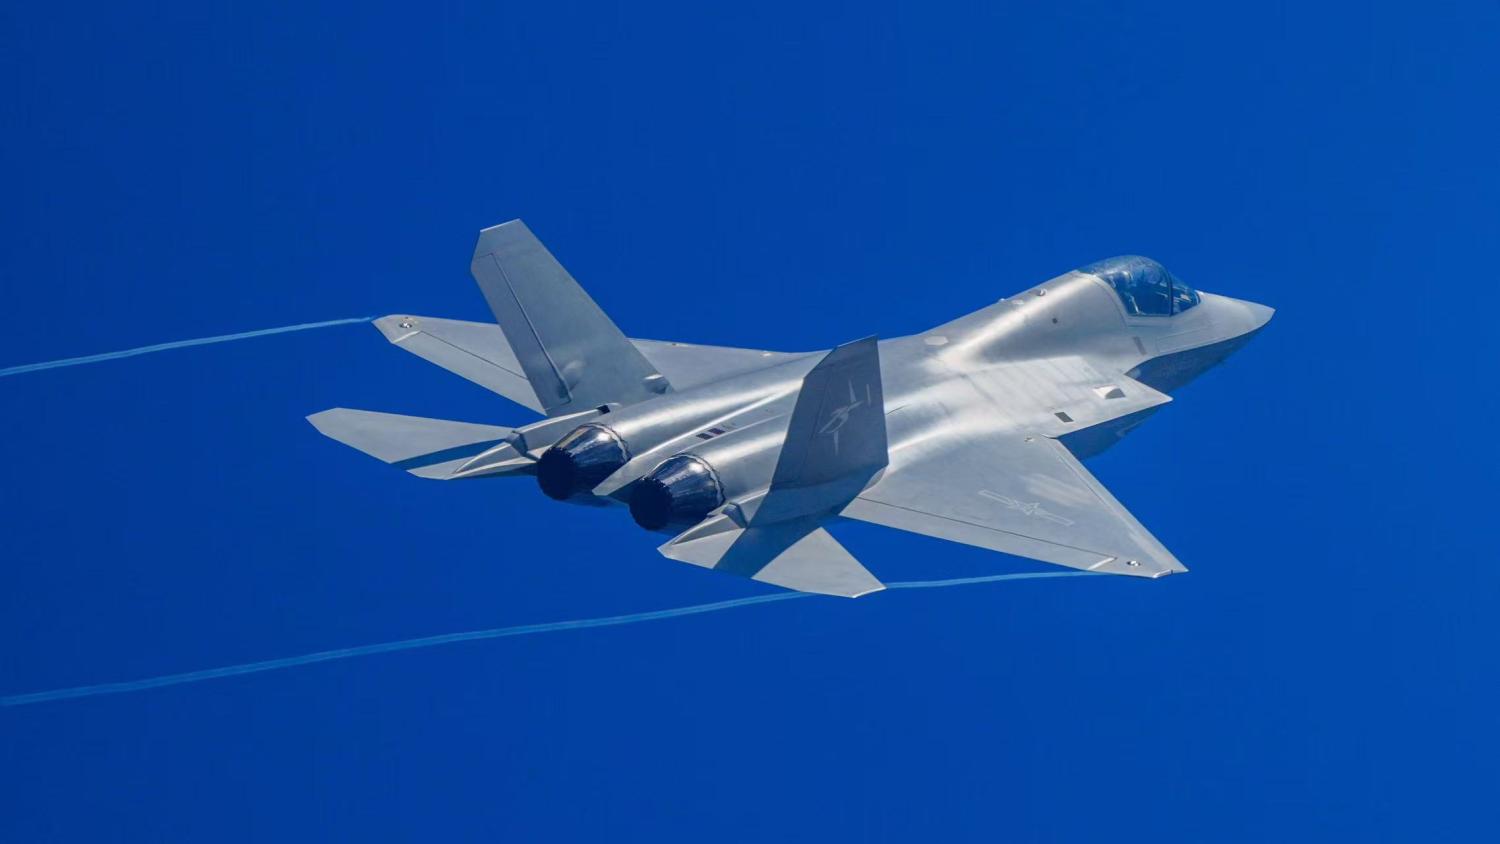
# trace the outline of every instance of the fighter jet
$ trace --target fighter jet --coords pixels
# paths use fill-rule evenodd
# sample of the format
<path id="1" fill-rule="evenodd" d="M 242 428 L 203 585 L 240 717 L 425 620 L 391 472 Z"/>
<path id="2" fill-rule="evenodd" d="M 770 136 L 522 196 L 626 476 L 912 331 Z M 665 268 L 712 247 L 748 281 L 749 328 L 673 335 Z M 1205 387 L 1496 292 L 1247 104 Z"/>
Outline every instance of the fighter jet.
<path id="1" fill-rule="evenodd" d="M 307 417 L 321 433 L 419 477 L 446 480 L 530 476 L 550 499 L 585 505 L 623 505 L 637 524 L 665 540 L 657 549 L 667 558 L 800 591 L 856 598 L 884 586 L 827 531 L 840 520 L 858 520 L 1086 571 L 1154 578 L 1187 570 L 1079 462 L 1108 448 L 1167 402 L 1172 392 L 1230 355 L 1268 324 L 1270 307 L 1195 290 L 1146 257 L 1116 257 L 1073 270 L 929 331 L 882 341 L 870 336 L 821 352 L 795 353 L 628 339 L 519 219 L 481 231 L 470 267 L 497 324 L 404 315 L 385 316 L 374 323 L 390 342 L 546 417 L 515 428 L 336 408 Z"/>

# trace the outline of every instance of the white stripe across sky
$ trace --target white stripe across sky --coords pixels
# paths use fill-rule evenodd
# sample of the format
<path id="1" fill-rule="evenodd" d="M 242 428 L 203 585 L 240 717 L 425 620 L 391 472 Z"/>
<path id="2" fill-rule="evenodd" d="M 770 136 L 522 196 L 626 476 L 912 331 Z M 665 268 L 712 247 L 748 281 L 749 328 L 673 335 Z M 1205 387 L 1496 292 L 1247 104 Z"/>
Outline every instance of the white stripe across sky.
<path id="1" fill-rule="evenodd" d="M 209 337 L 169 342 L 123 350 L 36 363 L 18 365 L 0 369 L 0 377 L 11 376 L 26 373 L 102 362 L 158 352 L 255 338 L 343 325 L 370 322 L 375 317 L 358 317 L 299 324 Z"/>
<path id="2" fill-rule="evenodd" d="M 0 697 L 0 708 L 61 700 L 132 692 L 365 656 L 466 642 L 590 628 L 624 625 L 720 611 L 744 606 L 811 597 L 808 593 L 787 591 L 709 603 L 620 615 L 495 628 L 366 645 L 126 681 L 63 688 Z M 372 316 L 314 322 L 164 343 L 111 352 L 1 368 L 0 377 L 127 358 L 144 354 L 373 321 Z M 894 582 L 886 585 L 888 589 L 940 588 L 1007 581 L 1082 576 L 1094 573 L 1075 571 L 1016 573 L 943 580 Z"/>
<path id="3" fill-rule="evenodd" d="M 601 627 L 616 626 L 702 614 L 759 604 L 813 597 L 808 593 L 784 591 L 717 602 L 620 615 L 513 626 L 439 635 L 315 652 L 301 655 L 119 682 L 72 687 L 0 697 L 0 708 L 68 699 L 132 692 L 365 656 L 466 642 Z M 1018 573 L 940 580 L 895 582 L 886 584 L 888 589 L 927 589 L 1012 581 L 1097 575 L 1086 571 L 1048 571 Z"/>

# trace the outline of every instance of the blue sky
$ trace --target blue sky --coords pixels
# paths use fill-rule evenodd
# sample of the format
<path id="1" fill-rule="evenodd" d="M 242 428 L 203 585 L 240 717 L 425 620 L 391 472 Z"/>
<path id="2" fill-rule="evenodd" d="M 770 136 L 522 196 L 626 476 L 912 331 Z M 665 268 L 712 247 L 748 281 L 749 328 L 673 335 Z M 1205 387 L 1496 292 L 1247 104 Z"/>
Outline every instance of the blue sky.
<path id="1" fill-rule="evenodd" d="M 0 367 L 278 325 L 400 312 L 487 319 L 466 264 L 478 228 L 522 216 L 629 334 L 793 351 L 919 331 L 1081 264 L 1123 252 L 1149 254 L 1198 287 L 1278 307 L 1269 330 L 1090 467 L 1193 571 L 1163 583 L 1083 577 L 782 603 L 649 624 L 463 644 L 134 693 L 0 709 L 0 840 L 1099 840 L 1462 840 L 1488 837 L 1500 778 L 1491 521 L 1494 281 L 1497 8 L 1492 4 L 1391 6 L 1027 4 L 771 4 L 733 8 L 548 4 L 287 9 L 53 4 L 6 10 L 0 32 L 5 315 Z M 765 587 L 663 561 L 625 514 L 556 506 L 527 483 L 439 484 L 406 477 L 318 436 L 302 417 L 338 405 L 511 425 L 529 413 L 387 345 L 373 327 L 352 325 L 3 378 L 0 695 L 129 679 L 417 636 L 647 610 L 765 593 Z M 839 536 L 878 575 L 892 580 L 1040 570 L 1026 561 L 854 524 Z"/>

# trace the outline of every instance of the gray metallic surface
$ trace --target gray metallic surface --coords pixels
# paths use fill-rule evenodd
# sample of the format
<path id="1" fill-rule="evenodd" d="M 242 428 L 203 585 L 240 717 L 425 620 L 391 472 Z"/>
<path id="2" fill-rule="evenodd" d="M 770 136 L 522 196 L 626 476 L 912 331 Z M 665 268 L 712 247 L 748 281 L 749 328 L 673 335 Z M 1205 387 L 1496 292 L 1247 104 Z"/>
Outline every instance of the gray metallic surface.
<path id="1" fill-rule="evenodd" d="M 1169 402 L 1171 392 L 1220 362 L 1268 324 L 1273 312 L 1265 306 L 1194 290 L 1151 260 L 1127 255 L 1074 271 L 921 334 L 877 342 L 872 337 L 825 353 L 795 354 L 626 339 L 518 220 L 481 233 L 474 273 L 497 316 L 499 326 L 422 317 L 387 317 L 376 324 L 394 344 L 552 418 L 513 430 L 338 409 L 311 417 L 320 432 L 426 477 L 455 478 L 532 473 L 548 448 L 585 423 L 607 433 L 614 471 L 570 501 L 619 505 L 664 462 L 704 467 L 714 489 L 683 489 L 695 519 L 706 502 L 715 508 L 660 547 L 666 557 L 801 590 L 854 597 L 882 587 L 823 527 L 842 516 L 1081 569 L 1151 578 L 1186 570 L 1081 464 L 1079 458 L 1099 453 Z M 668 482 L 681 473 L 664 469 L 655 480 Z"/>
<path id="2" fill-rule="evenodd" d="M 472 272 L 536 396 L 549 415 L 573 412 L 612 401 L 624 403 L 640 402 L 670 390 L 670 385 L 625 337 L 520 220 L 516 220 L 482 231 L 471 262 Z"/>
<path id="3" fill-rule="evenodd" d="M 495 324 L 407 315 L 392 315 L 375 320 L 375 324 L 393 344 L 537 412 L 545 412 L 499 325 Z M 629 342 L 678 390 L 692 389 L 711 382 L 772 366 L 804 355 L 760 350 L 700 345 L 676 342 L 633 339 Z"/>
<path id="4" fill-rule="evenodd" d="M 511 428 L 340 408 L 335 408 L 312 415 L 307 418 L 321 434 L 421 477 L 444 478 L 478 454 L 500 443 L 511 433 Z"/>
<path id="5" fill-rule="evenodd" d="M 713 516 L 658 549 L 667 558 L 796 590 L 843 597 L 856 597 L 886 588 L 813 518 L 744 528 L 728 516 Z"/>

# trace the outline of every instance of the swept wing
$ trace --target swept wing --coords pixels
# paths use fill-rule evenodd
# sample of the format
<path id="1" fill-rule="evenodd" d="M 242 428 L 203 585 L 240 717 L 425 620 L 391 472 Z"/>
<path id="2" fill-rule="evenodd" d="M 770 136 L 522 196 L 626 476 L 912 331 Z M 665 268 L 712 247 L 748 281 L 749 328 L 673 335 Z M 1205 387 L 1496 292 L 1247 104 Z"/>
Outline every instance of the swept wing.
<path id="1" fill-rule="evenodd" d="M 419 477 L 445 479 L 475 456 L 502 444 L 513 429 L 504 427 L 343 408 L 334 408 L 307 417 L 317 430 L 324 435 Z"/>
<path id="2" fill-rule="evenodd" d="M 936 448 L 893 462 L 889 471 L 841 512 L 846 517 L 1078 569 L 1152 578 L 1187 570 L 1057 439 L 1038 435 L 974 433 L 953 438 Z"/>
<path id="3" fill-rule="evenodd" d="M 501 329 L 497 324 L 409 315 L 390 315 L 374 322 L 392 344 L 537 412 L 545 411 Z M 653 340 L 633 339 L 629 341 L 679 391 L 775 364 L 796 356 L 788 353 Z"/>

